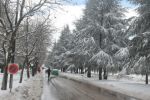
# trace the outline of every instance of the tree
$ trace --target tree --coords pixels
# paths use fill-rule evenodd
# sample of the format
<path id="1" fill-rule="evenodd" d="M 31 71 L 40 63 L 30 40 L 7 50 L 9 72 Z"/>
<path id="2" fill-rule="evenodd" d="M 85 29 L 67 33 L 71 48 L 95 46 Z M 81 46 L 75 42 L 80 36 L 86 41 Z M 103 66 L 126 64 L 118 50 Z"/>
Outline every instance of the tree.
<path id="1" fill-rule="evenodd" d="M 143 58 L 145 60 L 141 60 L 144 61 L 143 66 L 140 66 L 139 64 L 139 68 L 142 67 L 141 70 L 144 69 L 144 73 L 146 76 L 146 78 L 145 83 L 148 84 L 148 80 L 149 66 L 148 67 L 149 61 L 149 34 L 150 30 L 149 25 L 150 27 L 150 21 L 149 16 L 150 18 L 150 13 L 148 12 L 150 12 L 149 8 L 150 2 L 149 0 L 128 0 L 130 1 L 134 4 L 139 6 L 138 7 L 137 10 L 139 15 L 132 24 L 133 28 L 132 26 L 132 31 L 135 35 L 136 34 L 134 38 L 132 40 L 130 46 L 130 52 L 131 58 L 135 59 L 135 63 L 134 63 L 137 69 L 137 65 L 139 61 Z M 143 70 L 141 73 L 143 74 Z M 133 51 L 134 49 L 134 53 Z"/>
<path id="2" fill-rule="evenodd" d="M 58 3 L 54 1 L 42 0 L 38 1 L 40 2 L 36 2 L 32 5 L 29 4 L 31 3 L 27 3 L 27 0 L 0 0 L 2 1 L 2 5 L 4 9 L 6 17 L 5 18 L 7 19 L 0 18 L 0 23 L 3 30 L 3 35 L 5 38 L 5 40 L 3 42 L 3 49 L 5 57 L 7 55 L 5 62 L 5 66 L 7 66 L 9 62 L 10 63 L 14 63 L 15 61 L 16 41 L 16 37 L 18 33 L 19 35 L 18 29 L 19 31 L 20 26 L 25 18 L 29 16 L 31 16 L 36 15 L 37 11 L 39 13 L 43 11 L 42 7 L 44 7 L 51 8 L 48 6 L 51 6 L 53 4 L 58 4 Z M 8 73 L 7 75 L 7 70 L 5 70 L 5 72 L 2 84 L 2 89 L 5 90 L 6 90 L 7 86 L 7 79 Z M 12 86 L 13 75 L 10 75 L 10 88 L 11 90 Z M 6 69 L 8 68 L 4 68 Z"/>
<path id="3" fill-rule="evenodd" d="M 79 37 L 75 39 L 76 43 L 74 44 L 76 44 L 73 50 L 75 54 L 74 56 L 77 58 L 72 58 L 76 61 L 79 61 L 74 64 L 76 65 L 80 64 L 80 67 L 83 71 L 83 69 L 87 68 L 87 73 L 88 71 L 87 76 L 90 77 L 91 77 L 91 66 L 92 66 L 89 62 L 90 59 L 98 50 L 97 46 L 93 38 L 94 37 L 87 37 L 81 38 L 80 36 L 82 35 L 77 35 L 76 38 L 77 36 Z"/>
<path id="4" fill-rule="evenodd" d="M 69 50 L 70 46 L 69 42 L 70 44 L 70 40 L 71 36 L 70 38 L 71 34 L 68 24 L 67 27 L 66 25 L 62 31 L 61 30 L 61 35 L 57 45 L 59 47 L 57 48 L 59 51 L 58 56 L 60 52 L 61 55 L 61 53 L 65 53 L 68 49 Z"/>
<path id="5" fill-rule="evenodd" d="M 126 73 L 120 73 L 123 74 L 129 74 L 130 72 L 129 73 L 127 69 L 129 69 L 129 66 L 128 65 L 130 60 L 129 56 L 130 58 L 129 49 L 128 47 L 124 47 L 122 48 L 121 48 L 114 54 L 113 59 L 115 60 L 113 60 L 115 64 L 116 67 L 117 65 L 117 67 L 112 69 L 115 71 L 123 71 Z"/>
<path id="6" fill-rule="evenodd" d="M 149 31 L 150 27 L 149 29 L 150 23 L 149 24 L 150 21 L 149 16 L 150 18 L 150 14 L 149 11 L 150 13 L 149 7 L 150 1 L 148 0 L 128 0 L 132 2 L 130 3 L 136 4 L 134 5 L 139 5 L 137 9 L 139 15 L 136 19 L 134 25 L 134 33 L 136 34 L 143 33 L 147 31 Z"/>
<path id="7" fill-rule="evenodd" d="M 29 22 L 33 24 L 26 23 L 24 28 L 26 29 L 23 30 L 23 34 L 20 34 L 19 38 L 17 40 L 17 44 L 18 44 L 16 48 L 17 48 L 17 52 L 19 53 L 18 57 L 15 58 L 22 59 L 23 59 L 23 65 L 20 79 L 20 83 L 22 82 L 23 74 L 23 72 L 26 65 L 27 71 L 27 77 L 29 78 L 30 76 L 29 71 L 31 63 L 35 63 L 34 60 L 35 58 L 36 60 L 35 53 L 40 55 L 39 60 L 43 59 L 44 60 L 46 56 L 47 51 L 47 47 L 49 46 L 51 42 L 49 41 L 51 41 L 50 37 L 52 32 L 53 32 L 52 28 L 50 24 L 52 23 L 48 22 L 45 21 L 49 19 L 44 19 L 44 21 L 37 21 L 37 18 L 36 20 L 35 18 L 36 21 L 31 21 Z M 38 66 L 33 66 L 31 67 L 35 67 L 31 69 L 34 70 L 32 74 L 33 75 L 35 74 L 36 68 L 34 68 Z M 40 64 L 42 64 L 41 60 L 39 63 Z M 38 50 L 36 49 L 39 48 Z"/>
<path id="8" fill-rule="evenodd" d="M 50 65 L 54 67 L 58 67 L 60 68 L 64 71 L 66 71 L 67 67 L 68 69 L 69 64 L 68 60 L 66 60 L 70 58 L 67 58 L 68 52 L 69 54 L 72 46 L 71 44 L 72 36 L 72 35 L 68 25 L 67 26 L 66 25 L 62 31 L 61 30 L 61 34 L 60 38 L 57 43 L 54 44 L 52 51 L 49 55 L 48 58 L 49 61 L 50 59 L 50 62 L 46 62 L 52 64 Z M 48 63 L 47 65 L 49 66 Z M 52 58 L 53 56 L 53 60 Z"/>
<path id="9" fill-rule="evenodd" d="M 83 18 L 82 19 L 81 18 L 79 23 L 77 23 L 77 27 L 80 35 L 77 35 L 81 37 L 81 38 L 88 37 L 93 37 L 96 44 L 100 51 L 101 50 L 102 50 L 110 56 L 112 56 L 122 47 L 123 47 L 127 46 L 124 38 L 123 38 L 125 35 L 125 31 L 126 27 L 125 26 L 126 24 L 124 19 L 123 18 L 123 12 L 126 10 L 122 8 L 120 4 L 120 1 L 116 0 L 88 0 L 86 6 L 86 7 Z M 96 51 L 95 56 L 97 53 Z M 104 67 L 106 71 L 106 69 L 104 66 L 103 69 Z"/>
<path id="10" fill-rule="evenodd" d="M 102 74 L 102 68 L 104 70 L 104 75 L 103 75 L 104 76 L 104 79 L 107 79 L 107 67 L 109 67 L 111 64 L 112 63 L 112 59 L 111 56 L 106 53 L 103 51 L 98 52 L 97 54 L 92 57 L 90 60 L 90 62 L 96 62 L 99 67 L 99 80 L 101 80 L 102 79 L 102 75 L 101 75 Z M 109 66 L 108 65 L 109 65 Z M 106 66 L 107 66 L 107 67 Z"/>
<path id="11" fill-rule="evenodd" d="M 150 58 L 149 54 L 150 54 L 149 50 L 150 51 L 149 45 L 150 47 L 150 32 L 146 32 L 144 33 L 138 34 L 138 35 L 134 37 L 130 46 L 130 52 L 132 56 L 133 57 L 138 59 L 134 66 L 135 67 L 137 68 L 137 64 L 140 65 L 138 66 L 141 70 L 141 74 L 147 75 L 146 76 L 146 78 L 145 83 L 148 84 L 148 77 L 150 69 L 149 64 Z M 138 63 L 143 57 L 143 60 L 142 61 L 144 62 L 140 63 L 142 64 Z M 143 66 L 140 66 L 141 65 L 143 64 Z M 131 51 L 135 50 L 134 51 L 134 52 Z"/>

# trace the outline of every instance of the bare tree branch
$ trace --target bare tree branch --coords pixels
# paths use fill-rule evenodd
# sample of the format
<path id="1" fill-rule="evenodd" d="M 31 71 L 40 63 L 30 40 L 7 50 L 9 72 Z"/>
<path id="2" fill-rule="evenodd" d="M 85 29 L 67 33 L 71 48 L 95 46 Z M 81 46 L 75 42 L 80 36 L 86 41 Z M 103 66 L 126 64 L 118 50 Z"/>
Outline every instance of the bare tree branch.
<path id="1" fill-rule="evenodd" d="M 17 5 L 16 9 L 16 13 L 15 17 L 16 15 L 15 22 L 15 26 L 17 24 L 18 18 L 18 14 L 19 4 L 19 0 L 17 0 Z"/>
<path id="2" fill-rule="evenodd" d="M 23 15 L 23 10 L 25 6 L 25 0 L 23 0 L 21 6 L 20 15 L 20 19 Z"/>
<path id="3" fill-rule="evenodd" d="M 28 56 L 30 56 L 35 48 L 36 44 L 38 40 L 36 38 L 36 41 L 34 42 L 32 50 L 29 52 Z"/>
<path id="4" fill-rule="evenodd" d="M 10 25 L 10 28 L 13 32 L 13 25 L 10 18 L 8 10 L 8 4 L 9 0 L 6 0 L 4 5 L 2 2 L 4 8 L 7 19 Z"/>

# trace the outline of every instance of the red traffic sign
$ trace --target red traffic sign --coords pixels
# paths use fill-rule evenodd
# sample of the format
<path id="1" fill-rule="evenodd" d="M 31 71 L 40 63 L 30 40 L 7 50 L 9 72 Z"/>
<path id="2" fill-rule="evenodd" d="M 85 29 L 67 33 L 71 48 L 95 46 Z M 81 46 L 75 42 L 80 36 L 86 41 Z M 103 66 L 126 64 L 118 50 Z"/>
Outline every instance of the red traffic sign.
<path id="1" fill-rule="evenodd" d="M 16 74 L 18 72 L 19 68 L 18 64 L 12 63 L 14 64 L 9 64 L 8 67 L 8 72 L 11 74 Z"/>

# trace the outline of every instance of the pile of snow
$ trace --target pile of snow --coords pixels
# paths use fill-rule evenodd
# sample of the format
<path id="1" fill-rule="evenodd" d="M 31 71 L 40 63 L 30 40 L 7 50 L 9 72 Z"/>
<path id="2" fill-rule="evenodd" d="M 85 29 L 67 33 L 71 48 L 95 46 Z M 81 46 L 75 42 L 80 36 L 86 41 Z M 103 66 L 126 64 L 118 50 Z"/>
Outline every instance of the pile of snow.
<path id="1" fill-rule="evenodd" d="M 21 70 L 16 73 L 18 74 L 13 75 L 13 88 L 15 88 L 19 86 L 21 84 L 19 82 L 20 78 Z M 25 69 L 23 75 L 23 79 L 22 83 L 24 83 L 25 80 L 26 82 L 28 78 L 27 77 L 27 73 Z M 4 73 L 0 73 L 0 88 L 2 84 L 3 74 Z M 8 81 L 9 83 L 9 78 L 10 74 L 8 74 Z M 9 84 L 7 85 L 8 87 L 7 88 L 9 89 Z M 30 76 L 32 76 L 31 73 L 30 71 Z M 1 92 L 1 89 L 0 91 Z M 0 94 L 1 94 L 2 93 L 0 93 Z"/>
<path id="2" fill-rule="evenodd" d="M 10 94 L 9 90 L 2 90 L 4 91 L 0 90 L 3 92 L 0 92 L 0 98 L 1 96 L 0 100 L 41 100 L 41 96 L 43 88 L 43 81 L 42 74 L 37 74 L 36 76 L 31 78 L 27 80 L 21 84 L 18 84 L 20 85 L 15 87 L 17 88 L 13 88 L 11 93 Z"/>

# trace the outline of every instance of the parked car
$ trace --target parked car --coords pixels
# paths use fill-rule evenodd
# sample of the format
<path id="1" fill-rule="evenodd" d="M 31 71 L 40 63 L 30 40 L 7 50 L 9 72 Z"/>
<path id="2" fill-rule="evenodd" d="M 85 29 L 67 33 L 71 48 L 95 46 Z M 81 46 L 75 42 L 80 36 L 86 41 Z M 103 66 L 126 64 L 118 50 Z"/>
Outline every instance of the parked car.
<path id="1" fill-rule="evenodd" d="M 57 69 L 52 69 L 52 75 L 58 76 L 59 74 L 59 70 Z"/>

